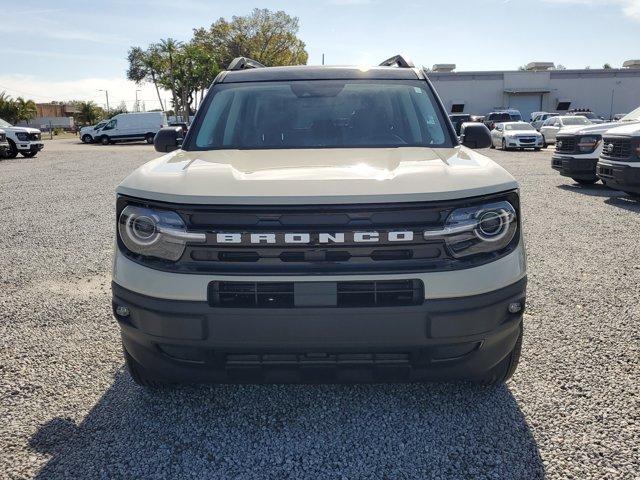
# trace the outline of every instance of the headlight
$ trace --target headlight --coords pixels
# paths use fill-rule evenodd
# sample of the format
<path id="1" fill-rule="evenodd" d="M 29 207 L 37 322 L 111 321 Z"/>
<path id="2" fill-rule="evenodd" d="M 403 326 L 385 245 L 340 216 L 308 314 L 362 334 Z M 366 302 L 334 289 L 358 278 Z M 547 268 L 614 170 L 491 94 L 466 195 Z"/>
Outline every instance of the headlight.
<path id="1" fill-rule="evenodd" d="M 601 140 L 601 136 L 595 136 L 584 136 L 580 138 L 577 144 L 579 151 L 583 153 L 588 153 L 594 151 Z"/>
<path id="2" fill-rule="evenodd" d="M 206 235 L 202 233 L 187 232 L 183 220 L 176 212 L 128 205 L 120 214 L 118 222 L 118 230 L 120 238 L 128 250 L 137 254 L 174 261 L 178 260 L 182 255 L 188 242 L 201 243 L 206 241 Z"/>
<path id="3" fill-rule="evenodd" d="M 449 216 L 443 229 L 434 231 L 425 231 L 424 236 L 426 240 L 440 238 L 444 240 L 452 255 L 456 258 L 482 253 L 497 251 L 507 247 L 516 234 L 517 226 L 517 218 L 515 208 L 507 200 L 488 204 L 454 210 Z"/>
<path id="4" fill-rule="evenodd" d="M 16 134 L 16 138 L 21 141 L 27 141 L 28 139 L 28 134 L 24 132 L 17 132 Z"/>

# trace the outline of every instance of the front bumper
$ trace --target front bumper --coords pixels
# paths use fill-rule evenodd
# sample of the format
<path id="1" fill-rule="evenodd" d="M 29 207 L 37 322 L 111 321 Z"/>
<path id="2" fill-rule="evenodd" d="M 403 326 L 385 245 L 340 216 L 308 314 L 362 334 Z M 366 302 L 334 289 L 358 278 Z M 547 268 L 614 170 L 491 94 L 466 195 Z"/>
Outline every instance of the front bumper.
<path id="1" fill-rule="evenodd" d="M 301 382 L 406 381 L 429 379 L 479 378 L 508 355 L 514 347 L 521 328 L 522 312 L 509 313 L 509 304 L 519 302 L 524 309 L 526 282 L 526 277 L 510 285 L 484 294 L 455 298 L 428 299 L 416 306 L 351 308 L 213 308 L 205 301 L 165 300 L 139 294 L 112 283 L 114 314 L 121 327 L 124 349 L 152 375 L 178 382 L 262 383 Z M 130 311 L 126 318 L 115 313 L 117 306 L 126 306 Z"/>
<path id="2" fill-rule="evenodd" d="M 505 137 L 505 143 L 508 148 L 541 148 L 543 144 L 543 140 L 541 137 L 534 140 L 533 141 L 529 140 L 525 140 L 520 138 L 514 137 Z"/>
<path id="3" fill-rule="evenodd" d="M 20 142 L 16 143 L 16 147 L 18 151 L 22 152 L 26 151 L 27 152 L 38 152 L 44 148 L 43 142 L 39 141 L 34 141 L 30 142 Z"/>
<path id="4" fill-rule="evenodd" d="M 596 171 L 596 165 L 598 161 L 598 157 L 589 158 L 566 156 L 554 154 L 551 161 L 551 167 L 556 170 L 562 175 L 576 179 L 587 180 L 597 180 Z"/>
<path id="5" fill-rule="evenodd" d="M 619 164 L 615 162 L 608 162 L 598 161 L 596 169 L 598 178 L 602 179 L 611 188 L 628 192 L 640 193 L 640 164 L 636 167 L 625 164 Z"/>

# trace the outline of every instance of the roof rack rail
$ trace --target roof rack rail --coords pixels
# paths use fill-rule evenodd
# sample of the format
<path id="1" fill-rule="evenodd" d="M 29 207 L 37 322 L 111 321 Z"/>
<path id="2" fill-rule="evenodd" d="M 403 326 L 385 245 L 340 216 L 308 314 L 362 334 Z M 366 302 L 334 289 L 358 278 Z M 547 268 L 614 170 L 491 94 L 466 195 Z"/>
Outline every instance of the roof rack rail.
<path id="1" fill-rule="evenodd" d="M 405 58 L 401 55 L 396 55 L 389 58 L 380 63 L 379 66 L 396 66 L 400 68 L 414 68 L 415 66 L 411 59 Z"/>
<path id="2" fill-rule="evenodd" d="M 265 66 L 259 62 L 249 58 L 243 57 L 235 57 L 230 63 L 227 70 L 233 71 L 240 70 L 258 68 L 265 68 Z"/>

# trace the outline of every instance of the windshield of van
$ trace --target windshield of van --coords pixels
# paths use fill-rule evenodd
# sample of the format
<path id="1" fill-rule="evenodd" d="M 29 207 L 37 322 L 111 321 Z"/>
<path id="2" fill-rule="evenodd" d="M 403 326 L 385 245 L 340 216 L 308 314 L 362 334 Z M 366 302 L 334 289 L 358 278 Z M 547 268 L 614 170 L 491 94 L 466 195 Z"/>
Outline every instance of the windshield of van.
<path id="1" fill-rule="evenodd" d="M 194 126 L 194 135 L 186 149 L 204 150 L 219 149 L 317 148 L 354 147 L 452 146 L 452 139 L 445 127 L 446 123 L 426 83 L 422 81 L 343 80 L 269 82 L 217 84 L 212 95 L 203 107 L 206 113 Z"/>

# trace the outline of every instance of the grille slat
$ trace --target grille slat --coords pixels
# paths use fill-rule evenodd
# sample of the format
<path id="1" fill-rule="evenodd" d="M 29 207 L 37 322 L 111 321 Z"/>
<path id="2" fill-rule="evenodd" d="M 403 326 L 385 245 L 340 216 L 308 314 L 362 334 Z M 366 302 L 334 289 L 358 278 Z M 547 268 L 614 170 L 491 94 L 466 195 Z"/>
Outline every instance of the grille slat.
<path id="1" fill-rule="evenodd" d="M 609 137 L 605 137 L 603 140 L 603 155 L 607 157 L 619 159 L 629 159 L 632 155 L 632 143 L 631 138 Z"/>
<path id="2" fill-rule="evenodd" d="M 388 280 L 384 281 L 352 281 L 335 283 L 336 298 L 335 303 L 326 307 L 379 307 L 417 305 L 423 302 L 424 296 L 424 286 L 420 280 Z M 295 282 L 238 282 L 214 281 L 209 284 L 209 303 L 212 307 L 231 308 L 292 308 L 296 306 Z"/>
<path id="3" fill-rule="evenodd" d="M 576 137 L 558 136 L 556 140 L 556 152 L 562 152 L 567 153 L 574 152 L 576 149 L 577 141 Z"/>

